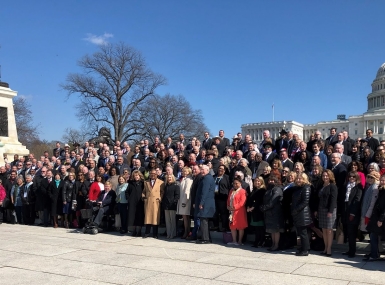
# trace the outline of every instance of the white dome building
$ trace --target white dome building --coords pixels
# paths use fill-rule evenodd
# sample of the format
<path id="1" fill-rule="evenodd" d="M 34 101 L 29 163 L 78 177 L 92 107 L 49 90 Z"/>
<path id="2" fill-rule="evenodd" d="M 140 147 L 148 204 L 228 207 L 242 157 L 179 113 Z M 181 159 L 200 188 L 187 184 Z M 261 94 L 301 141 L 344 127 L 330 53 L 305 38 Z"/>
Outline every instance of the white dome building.
<path id="1" fill-rule="evenodd" d="M 376 77 L 371 84 L 372 88 L 372 92 L 367 97 L 368 105 L 367 112 L 361 115 L 345 117 L 344 115 L 337 115 L 337 120 L 327 121 L 323 121 L 313 124 L 303 124 L 293 121 L 283 121 L 267 122 L 244 124 L 241 127 L 243 136 L 250 134 L 255 141 L 259 142 L 263 140 L 262 134 L 264 130 L 269 130 L 273 138 L 279 137 L 279 131 L 283 129 L 287 131 L 291 131 L 305 141 L 308 141 L 311 134 L 318 130 L 321 131 L 323 139 L 329 137 L 329 130 L 333 127 L 337 128 L 337 131 L 349 131 L 349 136 L 353 139 L 366 136 L 366 129 L 373 129 L 373 137 L 377 138 L 380 141 L 385 139 L 385 82 L 385 63 L 378 69 Z"/>

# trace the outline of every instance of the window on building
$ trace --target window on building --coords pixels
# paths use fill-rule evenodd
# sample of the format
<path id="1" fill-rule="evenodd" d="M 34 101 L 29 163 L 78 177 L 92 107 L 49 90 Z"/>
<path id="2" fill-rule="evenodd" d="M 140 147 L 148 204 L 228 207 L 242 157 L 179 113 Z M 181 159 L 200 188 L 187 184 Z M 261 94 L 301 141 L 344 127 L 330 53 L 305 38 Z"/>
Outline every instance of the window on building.
<path id="1" fill-rule="evenodd" d="M 383 128 L 381 128 L 383 127 L 379 128 L 379 133 L 382 134 L 383 132 Z"/>
<path id="2" fill-rule="evenodd" d="M 382 141 L 384 139 L 381 137 L 379 137 L 379 141 Z"/>
<path id="3" fill-rule="evenodd" d="M 359 134 L 358 133 L 357 129 L 356 131 L 355 129 L 355 135 Z"/>
<path id="4" fill-rule="evenodd" d="M 355 123 L 355 126 L 357 126 L 357 123 Z"/>

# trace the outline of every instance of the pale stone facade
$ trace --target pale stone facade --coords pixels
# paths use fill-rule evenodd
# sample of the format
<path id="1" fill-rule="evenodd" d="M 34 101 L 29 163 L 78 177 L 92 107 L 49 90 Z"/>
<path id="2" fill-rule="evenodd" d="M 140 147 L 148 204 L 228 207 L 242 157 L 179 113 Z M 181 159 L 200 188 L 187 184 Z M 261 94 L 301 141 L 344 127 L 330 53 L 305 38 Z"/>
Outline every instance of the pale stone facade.
<path id="1" fill-rule="evenodd" d="M 369 128 L 373 130 L 373 136 L 381 141 L 381 140 L 385 139 L 385 62 L 378 70 L 376 76 L 371 85 L 372 87 L 372 92 L 367 96 L 368 104 L 367 112 L 361 115 L 356 115 L 350 116 L 346 119 L 340 119 L 329 121 L 323 121 L 313 124 L 303 124 L 293 121 L 283 121 L 267 122 L 243 124 L 241 128 L 243 136 L 250 133 L 254 141 L 260 143 L 263 139 L 262 134 L 264 130 L 269 130 L 273 138 L 279 137 L 279 131 L 283 129 L 287 131 L 291 131 L 305 141 L 308 141 L 311 134 L 318 130 L 321 132 L 323 138 L 327 138 L 329 135 L 330 128 L 335 127 L 339 131 L 348 131 L 350 137 L 354 139 L 366 136 L 365 132 Z"/>
<path id="2" fill-rule="evenodd" d="M 12 162 L 14 153 L 20 156 L 24 156 L 30 154 L 27 148 L 21 144 L 18 140 L 14 110 L 12 98 L 17 95 L 17 92 L 12 90 L 3 83 L 0 87 L 0 108 L 7 108 L 8 134 L 7 136 L 0 136 L 0 164 L 4 164 L 3 158 L 3 154 L 7 155 L 7 156 Z"/>

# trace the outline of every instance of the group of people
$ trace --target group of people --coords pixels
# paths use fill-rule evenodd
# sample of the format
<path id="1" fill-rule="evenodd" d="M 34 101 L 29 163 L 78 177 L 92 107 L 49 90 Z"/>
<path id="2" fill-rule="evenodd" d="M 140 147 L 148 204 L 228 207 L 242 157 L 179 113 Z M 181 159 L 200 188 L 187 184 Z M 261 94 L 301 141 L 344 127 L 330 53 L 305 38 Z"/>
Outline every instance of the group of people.
<path id="1" fill-rule="evenodd" d="M 275 251 L 296 246 L 299 240 L 297 256 L 307 256 L 313 243 L 318 240 L 323 244 L 321 254 L 331 257 L 333 240 L 336 227 L 343 229 L 343 241 L 348 243 L 349 249 L 345 254 L 352 259 L 356 253 L 356 240 L 366 233 L 370 234 L 371 251 L 364 260 L 379 260 L 382 251 L 381 240 L 385 233 L 385 194 L 385 142 L 373 138 L 371 129 L 367 130 L 365 138 L 352 140 L 346 131 L 338 133 L 333 127 L 328 138 L 322 140 L 320 132 L 315 132 L 307 143 L 291 131 L 281 130 L 279 139 L 273 139 L 267 129 L 262 142 L 256 143 L 248 133 L 244 139 L 240 132 L 230 140 L 224 136 L 223 129 L 212 139 L 207 131 L 202 141 L 195 138 L 187 141 L 182 133 L 176 141 L 170 137 L 163 144 L 157 137 L 151 145 L 146 138 L 132 149 L 128 143 L 115 142 L 114 148 L 102 144 L 95 146 L 91 141 L 72 150 L 67 144 L 62 148 L 59 141 L 51 156 L 47 150 L 40 158 L 30 154 L 27 158 L 14 156 L 14 160 L 0 167 L 0 223 L 4 218 L 7 222 L 34 225 L 37 216 L 43 226 L 83 227 L 85 222 L 79 213 L 91 204 L 98 205 L 99 209 L 93 220 L 94 225 L 102 231 L 103 221 L 114 215 L 120 218 L 118 227 L 121 233 L 140 237 L 144 226 L 144 238 L 149 237 L 152 228 L 152 236 L 158 239 L 158 225 L 165 222 L 167 239 L 180 238 L 205 243 L 211 243 L 210 231 L 231 232 L 230 245 L 237 246 L 242 245 L 247 235 L 255 235 L 253 247 L 267 246 L 269 251 Z M 183 227 L 178 231 L 178 220 L 183 221 Z M 191 218 L 194 222 L 191 229 Z"/>

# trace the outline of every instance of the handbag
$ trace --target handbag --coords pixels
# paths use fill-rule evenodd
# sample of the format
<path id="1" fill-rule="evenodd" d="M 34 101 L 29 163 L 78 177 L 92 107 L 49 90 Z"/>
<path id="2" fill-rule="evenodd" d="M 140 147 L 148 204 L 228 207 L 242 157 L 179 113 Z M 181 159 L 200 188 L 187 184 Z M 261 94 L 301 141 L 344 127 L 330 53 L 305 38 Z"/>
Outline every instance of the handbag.
<path id="1" fill-rule="evenodd" d="M 338 226 L 336 230 L 336 236 L 335 238 L 337 242 L 337 244 L 344 244 L 344 237 L 343 226 L 340 220 L 338 223 Z"/>
<path id="2" fill-rule="evenodd" d="M 11 202 L 9 198 L 7 197 L 3 200 L 2 205 L 2 206 L 4 209 L 8 209 L 10 206 Z"/>

